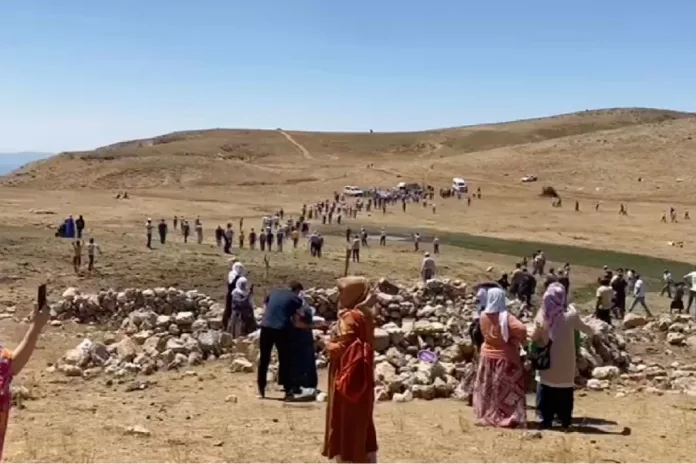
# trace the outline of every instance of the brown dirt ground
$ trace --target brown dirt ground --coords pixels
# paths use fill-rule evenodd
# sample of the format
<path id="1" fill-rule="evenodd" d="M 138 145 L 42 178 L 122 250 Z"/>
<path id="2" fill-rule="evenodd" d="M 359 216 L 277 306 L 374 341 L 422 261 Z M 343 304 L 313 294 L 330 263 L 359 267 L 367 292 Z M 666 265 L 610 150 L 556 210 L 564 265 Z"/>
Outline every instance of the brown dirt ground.
<path id="1" fill-rule="evenodd" d="M 672 204 L 682 211 L 695 199 L 692 135 L 696 122 L 682 114 L 648 110 L 610 110 L 498 125 L 408 134 L 339 134 L 287 133 L 306 153 L 278 131 L 219 131 L 172 134 L 158 142 L 137 141 L 85 154 L 68 155 L 26 169 L 2 182 L 0 217 L 0 307 L 17 305 L 18 315 L 0 321 L 3 344 L 14 346 L 27 326 L 17 321 L 26 312 L 38 282 L 48 281 L 54 298 L 68 285 L 91 291 L 111 287 L 171 285 L 199 289 L 220 298 L 227 259 L 211 242 L 214 226 L 246 217 L 246 229 L 258 225 L 260 215 L 283 207 L 292 214 L 303 204 L 323 198 L 346 185 L 393 185 L 405 179 L 446 186 L 456 174 L 482 188 L 484 197 L 467 208 L 464 202 L 437 200 L 437 212 L 413 206 L 406 214 L 394 211 L 361 217 L 350 226 L 424 228 L 626 251 L 682 260 L 695 258 L 692 223 L 660 225 L 660 214 Z M 320 461 L 324 405 L 285 405 L 280 402 L 255 400 L 253 377 L 229 373 L 223 361 L 194 369 L 196 375 L 164 373 L 155 376 L 158 384 L 142 392 L 125 392 L 125 385 L 107 386 L 103 378 L 90 381 L 66 379 L 43 370 L 94 327 L 48 328 L 33 359 L 16 383 L 29 387 L 39 397 L 14 410 L 5 451 L 8 461 Z M 576 415 L 589 418 L 582 433 L 547 433 L 539 440 L 518 432 L 475 428 L 470 408 L 453 401 L 415 402 L 405 405 L 379 404 L 376 417 L 384 461 L 690 461 L 696 402 L 682 395 L 614 397 L 611 393 L 589 393 L 578 397 Z M 271 269 L 266 277 L 260 252 L 242 251 L 239 256 L 249 267 L 259 294 L 294 277 L 315 286 L 330 285 L 342 273 L 344 240 L 329 235 L 325 259 L 311 259 L 305 250 L 270 254 Z M 86 216 L 89 237 L 94 236 L 104 252 L 97 259 L 97 272 L 75 276 L 70 266 L 70 243 L 53 237 L 54 227 L 68 214 Z M 393 242 L 385 249 L 363 250 L 363 262 L 350 270 L 375 277 L 386 276 L 404 282 L 413 281 L 420 258 L 407 244 Z M 487 268 L 510 269 L 516 257 L 444 247 L 438 262 L 444 275 L 471 283 L 490 277 Z M 191 219 L 199 214 L 206 230 L 205 244 L 183 244 L 177 235 L 164 247 L 145 249 L 143 223 L 146 217 L 171 219 L 174 214 Z M 538 197 L 542 185 L 554 185 L 564 197 L 564 208 L 551 208 L 549 200 Z M 127 436 L 121 428 L 139 424 L 151 429 L 151 437 Z M 591 282 L 597 270 L 575 268 L 575 283 Z M 532 172 L 540 177 L 536 184 L 521 184 L 518 178 Z M 130 200 L 114 200 L 115 189 L 129 189 Z M 628 205 L 629 217 L 616 215 L 620 201 Z M 669 241 L 684 240 L 684 250 L 666 246 Z M 575 198 L 581 202 L 582 212 L 571 211 Z M 238 395 L 237 404 L 223 401 L 230 394 Z M 625 427 L 631 428 L 631 435 L 616 435 Z M 664 302 L 651 294 L 656 307 Z"/>

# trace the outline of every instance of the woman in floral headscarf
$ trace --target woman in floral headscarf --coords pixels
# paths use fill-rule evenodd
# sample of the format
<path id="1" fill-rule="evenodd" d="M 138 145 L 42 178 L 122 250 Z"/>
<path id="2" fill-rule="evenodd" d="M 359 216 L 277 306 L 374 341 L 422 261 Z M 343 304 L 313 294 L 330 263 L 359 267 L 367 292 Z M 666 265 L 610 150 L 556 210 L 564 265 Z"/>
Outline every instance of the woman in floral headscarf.
<path id="1" fill-rule="evenodd" d="M 537 372 L 537 412 L 541 420 L 541 428 L 551 428 L 555 416 L 559 419 L 563 428 L 567 428 L 571 425 L 574 400 L 574 394 L 576 363 L 575 330 L 583 332 L 589 336 L 593 336 L 593 330 L 581 320 L 578 314 L 572 306 L 568 309 L 565 286 L 557 282 L 550 284 L 544 294 L 542 310 L 538 312 L 535 322 L 535 328 L 531 340 L 540 347 L 546 347 L 550 342 L 550 368 Z"/>
<path id="2" fill-rule="evenodd" d="M 373 418 L 374 400 L 374 323 L 371 308 L 376 300 L 367 279 L 363 277 L 352 276 L 339 279 L 339 311 L 338 332 L 326 346 L 330 359 L 327 409 L 324 445 L 321 455 L 341 462 L 377 462 L 377 436 Z"/>
<path id="3" fill-rule="evenodd" d="M 480 317 L 480 329 L 484 337 L 474 389 L 473 404 L 478 424 L 499 427 L 517 427 L 526 425 L 526 407 L 525 374 L 520 355 L 520 346 L 526 342 L 527 336 L 526 327 L 513 315 L 507 312 L 505 291 L 496 287 L 488 289 L 486 307 Z"/>

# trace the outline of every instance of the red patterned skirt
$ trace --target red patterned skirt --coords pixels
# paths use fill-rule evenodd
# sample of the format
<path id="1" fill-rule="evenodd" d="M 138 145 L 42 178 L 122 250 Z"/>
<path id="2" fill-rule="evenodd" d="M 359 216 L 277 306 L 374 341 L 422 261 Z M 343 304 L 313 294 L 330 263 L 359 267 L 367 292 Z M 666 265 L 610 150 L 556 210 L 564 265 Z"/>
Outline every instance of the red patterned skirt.
<path id="1" fill-rule="evenodd" d="M 489 358 L 484 355 L 480 358 L 474 386 L 473 399 L 474 410 L 478 425 L 513 428 L 526 426 L 526 404 L 525 373 L 522 366 L 504 359 Z"/>

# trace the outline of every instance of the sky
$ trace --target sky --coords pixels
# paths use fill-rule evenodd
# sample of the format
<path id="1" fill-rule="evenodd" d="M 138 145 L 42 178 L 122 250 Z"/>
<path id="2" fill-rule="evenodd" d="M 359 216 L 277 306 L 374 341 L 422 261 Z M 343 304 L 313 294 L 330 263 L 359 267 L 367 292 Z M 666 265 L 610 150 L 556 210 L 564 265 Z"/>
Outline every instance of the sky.
<path id="1" fill-rule="evenodd" d="M 685 0 L 553 0 L 426 0 L 253 0 L 89 0 L 0 0 L 0 152 L 85 150 L 120 141 L 154 136 L 172 131 L 218 127 L 277 128 L 292 130 L 388 131 L 415 130 L 537 117 L 592 108 L 633 106 L 696 110 L 696 2 Z"/>

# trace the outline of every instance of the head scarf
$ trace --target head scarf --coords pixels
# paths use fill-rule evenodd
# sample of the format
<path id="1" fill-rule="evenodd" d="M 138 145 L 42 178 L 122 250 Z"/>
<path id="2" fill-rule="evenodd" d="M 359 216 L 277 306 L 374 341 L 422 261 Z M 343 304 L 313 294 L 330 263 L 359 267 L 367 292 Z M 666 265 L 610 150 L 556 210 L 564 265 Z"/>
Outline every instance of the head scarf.
<path id="1" fill-rule="evenodd" d="M 232 268 L 228 275 L 228 284 L 231 284 L 238 277 L 242 277 L 246 276 L 246 270 L 241 262 L 236 261 L 232 264 Z"/>
<path id="2" fill-rule="evenodd" d="M 368 307 L 371 301 L 371 294 L 369 282 L 367 278 L 360 276 L 349 276 L 338 279 L 339 299 L 339 309 L 359 309 L 364 312 L 369 309 Z"/>
<path id="3" fill-rule="evenodd" d="M 249 294 L 248 283 L 248 278 L 241 276 L 236 280 L 235 288 L 232 292 L 232 294 L 238 296 L 246 298 Z"/>
<path id="4" fill-rule="evenodd" d="M 492 287 L 487 292 L 487 303 L 484 312 L 487 314 L 498 314 L 500 330 L 505 343 L 509 341 L 508 315 L 505 292 L 500 288 Z"/>
<path id="5" fill-rule="evenodd" d="M 559 322 L 563 316 L 566 308 L 566 293 L 565 288 L 561 283 L 555 282 L 548 287 L 543 296 L 543 317 L 549 329 L 549 339 L 554 341 L 560 326 Z"/>

